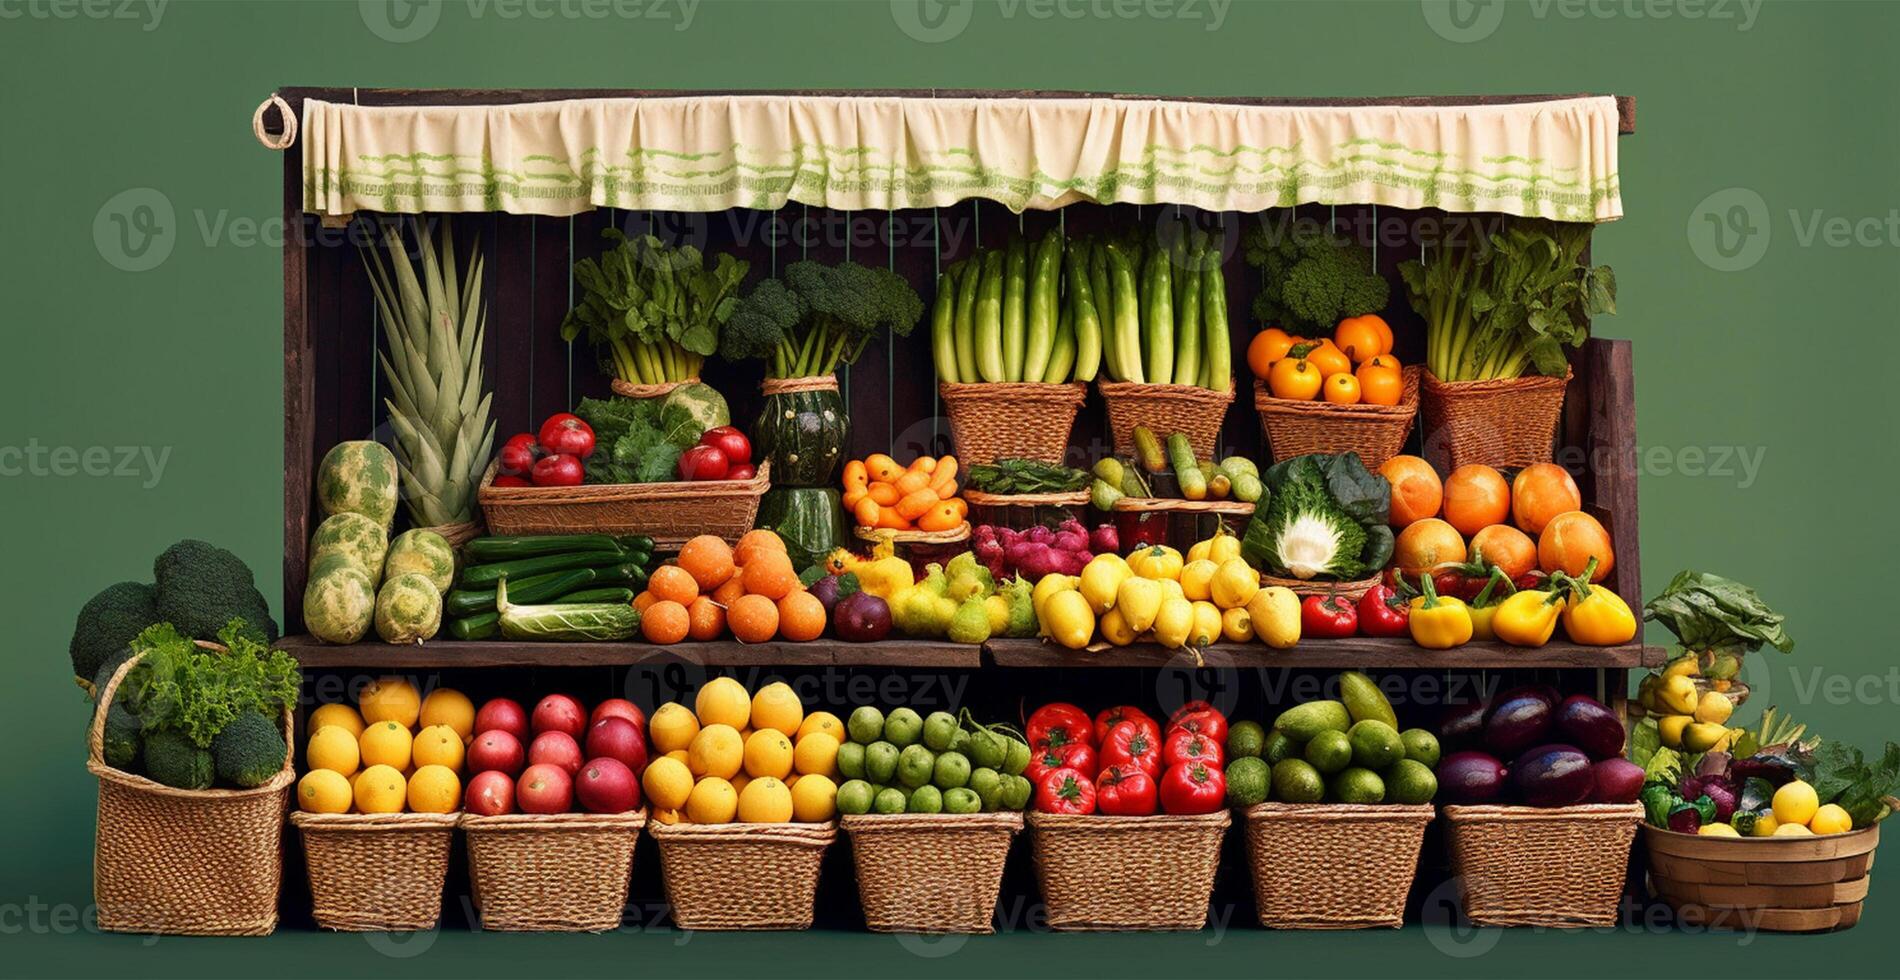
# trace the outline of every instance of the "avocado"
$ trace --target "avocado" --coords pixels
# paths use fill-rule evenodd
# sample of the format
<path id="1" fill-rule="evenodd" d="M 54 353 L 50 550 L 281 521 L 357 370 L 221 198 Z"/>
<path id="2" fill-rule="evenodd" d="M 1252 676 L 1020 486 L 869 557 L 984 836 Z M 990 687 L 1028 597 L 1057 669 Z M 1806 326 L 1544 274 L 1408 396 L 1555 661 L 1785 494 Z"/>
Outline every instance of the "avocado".
<path id="1" fill-rule="evenodd" d="M 1300 746 L 1277 729 L 1268 732 L 1260 757 L 1271 766 L 1287 758 L 1299 756 Z"/>
<path id="2" fill-rule="evenodd" d="M 1281 802 L 1294 803 L 1317 803 L 1324 797 L 1325 787 L 1320 773 L 1311 765 L 1303 760 L 1290 758 L 1273 765 L 1272 776 L 1271 797 Z"/>
<path id="3" fill-rule="evenodd" d="M 1405 757 L 1421 764 L 1429 770 L 1436 768 L 1441 755 L 1441 749 L 1439 741 L 1433 733 L 1421 728 L 1412 728 L 1401 733 L 1401 741 L 1405 749 Z"/>
<path id="4" fill-rule="evenodd" d="M 1271 769 L 1266 762 L 1256 757 L 1244 756 L 1229 761 L 1225 773 L 1228 806 L 1245 807 L 1265 802 L 1270 794 Z"/>
<path id="5" fill-rule="evenodd" d="M 1385 797 L 1385 785 L 1380 776 L 1370 769 L 1354 766 L 1343 770 L 1332 777 L 1328 787 L 1329 795 L 1337 802 L 1349 804 L 1377 804 L 1383 802 Z"/>
<path id="6" fill-rule="evenodd" d="M 1373 680 L 1365 674 L 1357 671 L 1346 671 L 1339 674 L 1340 697 L 1353 721 L 1376 720 L 1382 722 L 1396 730 L 1397 722 L 1395 713 L 1389 701 Z"/>
<path id="7" fill-rule="evenodd" d="M 1298 705 L 1284 711 L 1275 721 L 1274 728 L 1296 742 L 1309 742 L 1322 731 L 1335 731 L 1343 733 L 1351 726 L 1352 720 L 1345 705 L 1338 701 L 1330 700 L 1321 700 Z"/>
<path id="8" fill-rule="evenodd" d="M 1305 745 L 1304 760 L 1320 773 L 1328 775 L 1339 772 L 1352 764 L 1354 755 L 1353 743 L 1347 734 L 1330 730 L 1321 732 Z"/>
<path id="9" fill-rule="evenodd" d="M 1347 733 L 1352 749 L 1353 763 L 1360 767 L 1376 771 L 1385 769 L 1404 757 L 1404 748 L 1399 732 L 1384 722 L 1372 719 L 1365 719 L 1355 723 Z"/>
<path id="10" fill-rule="evenodd" d="M 1437 792 L 1437 779 L 1432 770 L 1419 761 L 1408 758 L 1400 760 L 1384 773 L 1387 799 L 1392 803 L 1413 805 L 1429 803 Z"/>

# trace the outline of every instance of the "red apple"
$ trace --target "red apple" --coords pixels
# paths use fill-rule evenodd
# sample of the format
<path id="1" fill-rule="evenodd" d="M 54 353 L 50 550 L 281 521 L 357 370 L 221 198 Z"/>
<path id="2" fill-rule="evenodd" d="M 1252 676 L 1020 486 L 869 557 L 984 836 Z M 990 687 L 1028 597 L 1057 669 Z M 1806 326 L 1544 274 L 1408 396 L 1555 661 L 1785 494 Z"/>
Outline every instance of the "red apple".
<path id="1" fill-rule="evenodd" d="M 475 715 L 473 729 L 477 732 L 498 730 L 506 732 L 523 741 L 529 737 L 529 721 L 527 713 L 519 702 L 508 698 L 494 698 L 484 703 Z"/>
<path id="2" fill-rule="evenodd" d="M 552 694 L 543 698 L 536 704 L 531 717 L 532 731 L 537 734 L 553 731 L 563 732 L 577 740 L 582 737 L 586 727 L 588 715 L 579 702 L 572 697 L 562 694 Z"/>
<path id="3" fill-rule="evenodd" d="M 574 788 L 580 806 L 587 811 L 597 813 L 620 813 L 632 810 L 640 805 L 639 784 L 632 770 L 617 760 L 603 757 L 588 760 L 576 778 Z"/>
<path id="4" fill-rule="evenodd" d="M 516 785 L 515 792 L 521 811 L 525 813 L 546 814 L 566 813 L 571 810 L 573 801 L 573 781 L 567 770 L 553 764 L 537 764 L 530 766 L 524 771 Z"/>
<path id="5" fill-rule="evenodd" d="M 491 770 L 479 773 L 470 780 L 466 791 L 465 808 L 470 813 L 486 816 L 502 815 L 514 812 L 515 796 L 515 781 L 509 773 Z"/>
<path id="6" fill-rule="evenodd" d="M 579 745 L 574 738 L 563 732 L 543 732 L 530 743 L 527 753 L 529 767 L 542 764 L 556 765 L 571 774 L 578 771 L 585 759 Z"/>
<path id="7" fill-rule="evenodd" d="M 632 723 L 638 731 L 644 734 L 646 730 L 646 716 L 641 708 L 629 700 L 622 698 L 614 698 L 599 703 L 590 714 L 589 721 L 590 727 L 606 717 L 622 717 Z"/>
<path id="8" fill-rule="evenodd" d="M 519 774 L 526 763 L 525 752 L 519 739 L 510 732 L 499 729 L 480 732 L 471 743 L 467 752 L 468 770 L 475 772 L 496 771 L 504 773 L 511 778 Z"/>
<path id="9" fill-rule="evenodd" d="M 590 759 L 605 757 L 615 759 L 637 774 L 643 772 L 649 757 L 645 740 L 635 726 L 622 717 L 607 717 L 601 719 L 589 728 L 586 743 L 586 756 Z"/>

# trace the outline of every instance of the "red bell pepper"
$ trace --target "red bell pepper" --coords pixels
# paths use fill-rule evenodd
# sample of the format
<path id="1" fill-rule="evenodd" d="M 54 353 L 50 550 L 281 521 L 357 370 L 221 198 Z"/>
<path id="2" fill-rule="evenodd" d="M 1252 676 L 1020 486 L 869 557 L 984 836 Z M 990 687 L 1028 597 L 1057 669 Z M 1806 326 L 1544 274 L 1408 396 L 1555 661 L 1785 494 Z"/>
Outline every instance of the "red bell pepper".
<path id="1" fill-rule="evenodd" d="M 1102 814 L 1118 816 L 1148 816 L 1157 812 L 1158 790 L 1153 773 L 1134 766 L 1120 765 L 1105 768 L 1096 781 L 1097 809 Z"/>
<path id="2" fill-rule="evenodd" d="M 1058 747 L 1071 743 L 1091 744 L 1094 740 L 1093 722 L 1089 715 L 1074 704 L 1058 702 L 1042 706 L 1029 716 L 1026 726 L 1026 733 L 1031 749 L 1038 750 L 1046 746 Z"/>
<path id="3" fill-rule="evenodd" d="M 1152 729 L 1153 721 L 1144 717 L 1143 721 L 1126 720 L 1114 724 L 1102 744 L 1098 759 L 1103 767 L 1130 766 L 1141 769 L 1152 775 L 1159 775 L 1162 768 L 1162 740 Z"/>
<path id="4" fill-rule="evenodd" d="M 1217 744 L 1224 744 L 1228 730 L 1228 722 L 1225 714 L 1203 702 L 1193 702 L 1204 706 L 1195 710 L 1187 712 L 1176 712 L 1163 736 L 1164 743 L 1169 735 L 1178 730 L 1185 730 L 1203 735 Z"/>
<path id="5" fill-rule="evenodd" d="M 1091 814 L 1096 811 L 1097 791 L 1091 779 L 1083 773 L 1067 768 L 1058 768 L 1048 771 L 1036 780 L 1035 806 L 1038 812 L 1054 814 Z"/>
<path id="6" fill-rule="evenodd" d="M 1224 765 L 1224 746 L 1207 735 L 1184 728 L 1176 728 L 1165 738 L 1161 752 L 1161 759 L 1164 767 L 1171 768 L 1193 763 L 1204 763 L 1218 768 Z"/>
<path id="7" fill-rule="evenodd" d="M 1330 594 L 1325 596 L 1310 596 L 1303 600 L 1301 607 L 1301 636 L 1319 638 L 1342 638 L 1354 636 L 1358 631 L 1359 614 L 1352 601 L 1342 596 Z"/>
<path id="8" fill-rule="evenodd" d="M 1409 599 L 1398 590 L 1382 583 L 1374 586 L 1361 597 L 1357 607 L 1360 630 L 1367 636 L 1378 637 L 1409 637 Z"/>
<path id="9" fill-rule="evenodd" d="M 1153 741 L 1159 742 L 1161 730 L 1158 722 L 1140 708 L 1130 705 L 1121 705 L 1105 709 L 1096 715 L 1094 721 L 1095 742 L 1099 746 L 1105 746 L 1110 730 L 1120 721 L 1131 721 L 1143 724 L 1153 735 Z"/>
<path id="10" fill-rule="evenodd" d="M 1100 765 L 1095 749 L 1085 742 L 1071 742 L 1060 745 L 1048 745 L 1032 751 L 1032 756 L 1024 773 L 1033 781 L 1039 779 L 1042 774 L 1058 769 L 1066 768 L 1073 769 L 1092 778 L 1099 771 Z"/>
<path id="11" fill-rule="evenodd" d="M 1224 775 L 1220 767 L 1195 762 L 1170 768 L 1162 779 L 1159 789 L 1159 797 L 1163 811 L 1168 814 L 1191 815 L 1212 813 L 1222 808 L 1226 796 Z"/>

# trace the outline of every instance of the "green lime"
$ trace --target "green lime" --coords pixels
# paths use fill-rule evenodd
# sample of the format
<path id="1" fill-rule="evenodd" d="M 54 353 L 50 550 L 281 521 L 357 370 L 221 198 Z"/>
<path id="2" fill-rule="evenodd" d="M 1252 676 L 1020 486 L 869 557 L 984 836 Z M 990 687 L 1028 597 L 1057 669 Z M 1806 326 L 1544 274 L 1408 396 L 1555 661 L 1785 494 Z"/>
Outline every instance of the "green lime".
<path id="1" fill-rule="evenodd" d="M 839 746 L 836 757 L 836 764 L 840 775 L 848 779 L 863 779 L 866 775 L 866 746 L 853 742 L 847 742 Z"/>
<path id="2" fill-rule="evenodd" d="M 899 783 L 908 788 L 922 787 L 930 782 L 934 774 L 936 756 L 920 744 L 913 744 L 904 748 L 899 756 L 896 776 Z"/>
<path id="3" fill-rule="evenodd" d="M 1289 758 L 1273 765 L 1271 797 L 1276 800 L 1289 803 L 1318 803 L 1324 796 L 1325 788 L 1321 773 L 1303 759 Z"/>
<path id="4" fill-rule="evenodd" d="M 982 811 L 981 801 L 976 793 L 969 789 L 960 787 L 946 790 L 943 794 L 943 811 L 952 814 L 974 814 Z"/>
<path id="5" fill-rule="evenodd" d="M 1385 797 L 1385 784 L 1377 773 L 1365 768 L 1355 766 L 1344 769 L 1332 777 L 1328 787 L 1329 795 L 1337 802 L 1351 804 L 1381 804 Z"/>
<path id="6" fill-rule="evenodd" d="M 1419 728 L 1413 728 L 1403 731 L 1400 736 L 1406 758 L 1420 763 L 1429 769 L 1434 769 L 1440 760 L 1441 750 L 1438 740 L 1432 732 Z"/>
<path id="7" fill-rule="evenodd" d="M 956 717 L 946 712 L 938 711 L 930 714 L 923 722 L 922 737 L 923 743 L 933 751 L 944 752 L 951 749 L 960 727 Z"/>
<path id="8" fill-rule="evenodd" d="M 908 800 L 907 796 L 902 790 L 895 788 L 886 788 L 877 794 L 874 800 L 874 810 L 880 814 L 900 814 L 906 812 Z"/>
<path id="9" fill-rule="evenodd" d="M 1253 756 L 1243 756 L 1228 762 L 1225 772 L 1228 805 L 1240 807 L 1252 806 L 1266 801 L 1269 796 L 1272 770 L 1264 760 Z"/>
<path id="10" fill-rule="evenodd" d="M 877 707 L 866 705 L 858 708 L 853 711 L 846 723 L 846 729 L 850 741 L 867 745 L 881 739 L 885 721 L 883 713 Z"/>
<path id="11" fill-rule="evenodd" d="M 836 803 L 839 812 L 849 815 L 858 815 L 868 813 L 872 808 L 875 795 L 870 784 L 861 779 L 850 779 L 837 788 Z"/>
<path id="12" fill-rule="evenodd" d="M 1249 720 L 1235 723 L 1229 729 L 1225 746 L 1227 758 L 1231 760 L 1246 757 L 1259 758 L 1265 750 L 1266 734 L 1264 727 L 1257 722 Z"/>
<path id="13" fill-rule="evenodd" d="M 1359 767 L 1376 771 L 1384 769 L 1404 756 L 1405 750 L 1398 731 L 1384 722 L 1376 719 L 1366 719 L 1357 722 L 1349 729 L 1348 736 L 1351 743 L 1353 764 Z"/>
<path id="14" fill-rule="evenodd" d="M 959 753 L 945 751 L 935 758 L 932 783 L 941 789 L 948 790 L 965 786 L 969 783 L 972 773 L 972 768 L 968 759 Z"/>
<path id="15" fill-rule="evenodd" d="M 967 785 L 979 798 L 984 811 L 997 811 L 1002 795 L 1004 778 L 994 769 L 986 767 L 972 769 Z"/>
<path id="16" fill-rule="evenodd" d="M 900 754 L 898 748 L 888 742 L 876 741 L 866 746 L 864 752 L 864 778 L 874 783 L 889 784 L 895 776 Z"/>
<path id="17" fill-rule="evenodd" d="M 1387 799 L 1392 803 L 1413 805 L 1429 803 L 1436 794 L 1438 783 L 1434 772 L 1422 762 L 1408 758 L 1397 761 L 1383 776 Z"/>
<path id="18" fill-rule="evenodd" d="M 917 743 L 920 737 L 924 721 L 915 711 L 907 707 L 901 707 L 891 712 L 884 720 L 883 731 L 883 738 L 902 749 Z"/>
<path id="19" fill-rule="evenodd" d="M 1003 777 L 1003 785 L 999 809 L 1007 811 L 1021 811 L 1027 807 L 1034 788 L 1026 777 L 1019 775 L 1008 775 Z"/>
<path id="20" fill-rule="evenodd" d="M 912 790 L 909 796 L 906 812 L 922 814 L 934 814 L 942 812 L 944 805 L 944 798 L 942 792 L 933 786 L 924 785 Z"/>
<path id="21" fill-rule="evenodd" d="M 1272 730 L 1268 734 L 1260 757 L 1270 765 L 1275 765 L 1284 759 L 1298 757 L 1301 749 L 1300 745 L 1278 730 Z"/>
<path id="22" fill-rule="evenodd" d="M 1353 762 L 1353 744 L 1345 732 L 1327 729 L 1317 733 L 1305 746 L 1303 757 L 1318 772 L 1329 775 L 1341 771 Z"/>

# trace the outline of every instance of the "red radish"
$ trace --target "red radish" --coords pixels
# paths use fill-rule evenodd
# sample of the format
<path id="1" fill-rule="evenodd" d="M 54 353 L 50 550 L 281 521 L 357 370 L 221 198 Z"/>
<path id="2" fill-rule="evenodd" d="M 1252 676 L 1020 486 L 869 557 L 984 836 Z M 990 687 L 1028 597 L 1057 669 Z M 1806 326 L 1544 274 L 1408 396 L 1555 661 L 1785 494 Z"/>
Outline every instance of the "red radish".
<path id="1" fill-rule="evenodd" d="M 512 777 L 518 775 L 526 763 L 526 754 L 520 740 L 506 730 L 495 729 L 482 732 L 471 742 L 467 752 L 468 769 L 475 772 L 498 771 Z"/>
<path id="2" fill-rule="evenodd" d="M 577 416 L 570 413 L 559 413 L 548 418 L 539 431 L 539 443 L 548 453 L 569 455 L 583 459 L 591 456 L 595 449 L 595 434 L 589 425 Z"/>
<path id="3" fill-rule="evenodd" d="M 554 765 L 571 774 L 579 770 L 584 760 L 581 748 L 574 738 L 563 732 L 549 731 L 536 736 L 526 752 L 530 770 L 541 765 Z"/>
<path id="4" fill-rule="evenodd" d="M 731 465 L 750 464 L 752 457 L 752 447 L 746 436 L 733 426 L 727 425 L 707 430 L 700 438 L 699 444 L 716 448 L 725 456 Z"/>
<path id="5" fill-rule="evenodd" d="M 678 460 L 677 469 L 680 479 L 688 481 L 714 481 L 726 479 L 732 464 L 721 451 L 711 446 L 696 445 L 683 452 Z"/>
<path id="6" fill-rule="evenodd" d="M 644 770 L 649 756 L 646 741 L 639 729 L 623 717 L 611 716 L 600 719 L 589 728 L 586 741 L 586 756 L 590 759 L 608 758 L 618 761 L 637 774 Z"/>
<path id="7" fill-rule="evenodd" d="M 513 699 L 505 698 L 494 698 L 484 703 L 475 715 L 473 729 L 478 732 L 501 730 L 515 736 L 517 740 L 526 740 L 530 733 L 529 718 L 522 705 Z"/>
<path id="8" fill-rule="evenodd" d="M 561 454 L 543 457 L 534 464 L 531 478 L 534 485 L 544 487 L 564 487 L 581 485 L 585 477 L 585 470 L 579 458 L 571 455 Z"/>
<path id="9" fill-rule="evenodd" d="M 614 758 L 594 758 L 585 763 L 575 781 L 575 794 L 583 810 L 596 813 L 623 813 L 634 809 L 640 805 L 639 783 L 631 769 Z"/>
<path id="10" fill-rule="evenodd" d="M 529 474 L 536 460 L 541 454 L 532 434 L 528 433 L 520 433 L 507 440 L 499 453 L 499 468 L 502 475 L 524 477 Z"/>
<path id="11" fill-rule="evenodd" d="M 606 717 L 622 717 L 632 723 L 638 731 L 644 733 L 646 729 L 646 716 L 639 706 L 624 698 L 613 698 L 598 703 L 588 717 L 590 727 Z"/>
<path id="12" fill-rule="evenodd" d="M 513 812 L 515 803 L 515 781 L 509 773 L 491 770 L 478 773 L 469 782 L 466 793 L 465 808 L 470 813 L 484 816 L 505 815 Z"/>
<path id="13" fill-rule="evenodd" d="M 549 731 L 562 731 L 576 740 L 582 737 L 586 727 L 588 715 L 577 700 L 564 694 L 550 694 L 541 699 L 535 706 L 532 717 L 532 730 L 537 734 Z"/>
<path id="14" fill-rule="evenodd" d="M 546 814 L 565 813 L 573 808 L 573 782 L 568 770 L 549 764 L 531 765 L 522 775 L 515 786 L 515 795 L 521 811 L 525 813 Z"/>

